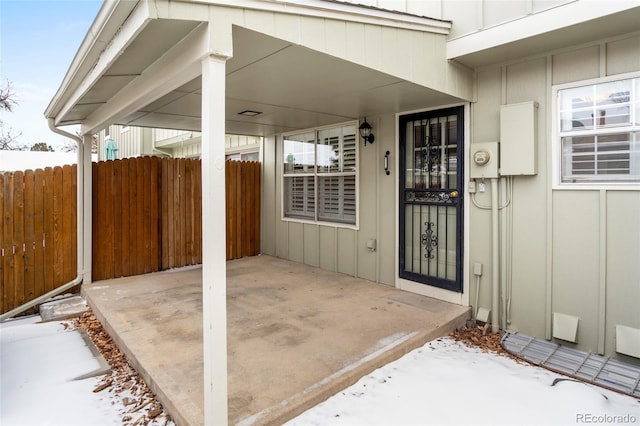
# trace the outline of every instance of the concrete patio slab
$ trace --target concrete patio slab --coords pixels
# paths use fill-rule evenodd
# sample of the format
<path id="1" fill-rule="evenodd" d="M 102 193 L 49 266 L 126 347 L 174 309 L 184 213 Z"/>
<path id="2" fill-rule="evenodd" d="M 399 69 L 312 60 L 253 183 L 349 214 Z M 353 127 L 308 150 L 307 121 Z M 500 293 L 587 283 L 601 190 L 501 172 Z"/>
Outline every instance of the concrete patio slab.
<path id="1" fill-rule="evenodd" d="M 364 375 L 425 343 L 463 325 L 469 316 L 469 309 L 394 289 L 388 286 L 268 256 L 259 256 L 227 262 L 228 367 L 229 424 L 281 424 L 353 383 Z M 179 425 L 198 425 L 203 423 L 202 287 L 201 268 L 184 269 L 97 282 L 83 286 L 83 294 L 103 325 Z"/>

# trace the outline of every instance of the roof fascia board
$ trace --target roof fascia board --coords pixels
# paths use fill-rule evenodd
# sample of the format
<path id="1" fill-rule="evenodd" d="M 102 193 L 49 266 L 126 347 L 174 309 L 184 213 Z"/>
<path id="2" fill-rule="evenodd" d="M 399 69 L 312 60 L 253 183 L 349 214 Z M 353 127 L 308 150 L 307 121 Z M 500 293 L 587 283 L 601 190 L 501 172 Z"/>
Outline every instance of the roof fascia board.
<path id="1" fill-rule="evenodd" d="M 82 121 L 82 134 L 100 131 L 106 124 L 115 122 L 135 112 L 169 92 L 183 85 L 202 74 L 201 60 L 210 53 L 208 24 L 201 24 L 186 37 L 170 49 L 159 59 L 151 65 L 138 77 L 123 88 L 107 102 Z"/>
<path id="2" fill-rule="evenodd" d="M 456 59 L 463 56 L 533 37 L 612 14 L 635 8 L 640 6 L 640 0 L 624 1 L 605 1 L 599 2 L 593 1 L 577 0 L 571 3 L 565 4 L 485 29 L 453 39 L 447 41 L 446 47 L 447 51 L 447 59 Z"/>
<path id="3" fill-rule="evenodd" d="M 57 125 L 64 117 L 90 89 L 118 58 L 122 52 L 148 24 L 154 17 L 150 12 L 146 1 L 141 1 L 133 11 L 129 17 L 122 25 L 119 31 L 112 39 L 100 55 L 97 61 L 90 71 L 86 74 L 82 81 L 67 100 L 64 105 L 59 111 L 56 118 Z"/>
<path id="4" fill-rule="evenodd" d="M 327 0 L 299 0 L 295 1 L 269 0 L 190 0 L 193 3 L 227 7 L 237 9 L 247 9 L 261 11 L 314 17 L 377 25 L 443 34 L 449 34 L 452 22 L 443 20 L 381 9 L 366 6 Z"/>
<path id="5" fill-rule="evenodd" d="M 77 79 L 92 66 L 102 50 L 106 47 L 109 41 L 116 34 L 122 23 L 135 7 L 138 3 L 134 1 L 124 2 L 105 1 L 102 6 L 79 47 L 63 79 L 58 90 L 50 102 L 45 111 L 46 118 L 57 116 L 60 108 L 75 87 L 78 83 Z"/>

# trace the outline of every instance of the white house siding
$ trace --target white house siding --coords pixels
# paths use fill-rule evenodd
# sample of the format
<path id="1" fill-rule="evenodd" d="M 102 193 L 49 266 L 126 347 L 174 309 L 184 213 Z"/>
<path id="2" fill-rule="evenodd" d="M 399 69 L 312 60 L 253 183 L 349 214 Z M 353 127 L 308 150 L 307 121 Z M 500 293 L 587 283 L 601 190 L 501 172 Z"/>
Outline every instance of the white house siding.
<path id="1" fill-rule="evenodd" d="M 201 155 L 201 144 L 194 144 L 186 145 L 178 147 L 172 149 L 173 157 L 178 158 L 199 158 Z"/>
<path id="2" fill-rule="evenodd" d="M 118 147 L 117 158 L 138 157 L 141 153 L 141 149 L 140 140 L 143 138 L 141 133 L 142 129 L 138 128 L 134 129 L 130 127 L 123 129 L 118 125 L 111 133 L 110 138 L 116 141 Z"/>
<path id="3" fill-rule="evenodd" d="M 571 0 L 458 0 L 454 1 L 446 0 L 348 0 L 352 3 L 360 4 L 440 19 L 452 20 L 453 24 L 449 38 L 453 38 L 478 31 L 552 8 L 567 3 L 571 3 Z"/>
<path id="4" fill-rule="evenodd" d="M 262 137 L 257 136 L 239 135 L 225 135 L 225 146 L 227 154 L 232 153 L 238 153 L 250 151 L 259 151 L 261 145 Z"/>
<path id="5" fill-rule="evenodd" d="M 182 135 L 189 132 L 183 130 L 167 129 L 154 129 L 153 134 L 156 141 L 159 142 L 168 139 L 174 138 Z"/>
<path id="6" fill-rule="evenodd" d="M 118 147 L 117 159 L 145 155 L 161 155 L 167 153 L 176 158 L 198 158 L 201 154 L 201 141 L 200 132 L 169 129 L 153 129 L 130 126 L 123 131 L 121 125 L 111 125 L 109 138 L 115 140 Z M 225 135 L 225 149 L 227 154 L 260 151 L 262 138 L 257 136 L 235 135 Z M 99 152 L 99 161 L 104 161 L 106 157 L 105 148 L 105 132 L 101 131 L 98 136 Z M 156 143 L 156 149 L 154 150 L 153 143 L 154 139 Z"/>
<path id="7" fill-rule="evenodd" d="M 512 283 L 511 320 L 510 328 L 535 336 L 551 337 L 551 320 L 553 311 L 580 317 L 576 346 L 584 350 L 615 355 L 615 324 L 640 328 L 640 310 L 636 307 L 640 296 L 640 191 L 599 189 L 590 190 L 552 189 L 552 85 L 632 72 L 640 71 L 640 34 L 628 35 L 509 63 L 490 66 L 477 71 L 477 102 L 472 104 L 472 142 L 499 141 L 499 105 L 529 101 L 538 101 L 538 175 L 514 177 L 514 194 L 511 206 L 501 211 L 502 237 L 501 278 L 506 279 L 510 274 Z M 484 264 L 479 306 L 491 308 L 490 213 L 471 206 L 470 246 L 470 263 Z M 489 192 L 484 197 L 478 196 L 480 202 L 487 205 Z M 510 217 L 513 223 L 508 230 L 505 224 Z M 475 296 L 474 286 L 471 286 L 471 301 Z"/>
<path id="8" fill-rule="evenodd" d="M 99 154 L 99 161 L 104 161 L 106 158 L 105 144 L 107 139 L 111 139 L 115 141 L 118 148 L 117 154 L 117 158 L 120 159 L 139 156 L 148 153 L 150 148 L 145 146 L 150 144 L 150 136 L 151 129 L 147 129 L 136 127 L 128 127 L 123 129 L 122 126 L 116 125 L 109 126 L 110 132 L 109 136 L 105 138 L 105 130 L 101 131 L 98 138 Z"/>

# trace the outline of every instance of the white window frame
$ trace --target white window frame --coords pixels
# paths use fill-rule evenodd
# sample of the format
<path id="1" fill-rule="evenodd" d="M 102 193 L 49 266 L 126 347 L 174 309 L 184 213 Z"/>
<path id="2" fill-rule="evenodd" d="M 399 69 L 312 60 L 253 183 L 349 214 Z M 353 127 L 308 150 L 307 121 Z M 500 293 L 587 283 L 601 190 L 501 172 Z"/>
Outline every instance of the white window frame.
<path id="1" fill-rule="evenodd" d="M 293 131 L 281 134 L 280 138 L 280 153 L 277 164 L 280 171 L 280 180 L 281 220 L 287 222 L 293 222 L 326 226 L 336 228 L 359 229 L 359 206 L 360 190 L 359 186 L 360 166 L 360 135 L 358 130 L 359 122 L 356 120 L 324 126 L 315 127 Z M 318 172 L 317 161 L 317 157 L 318 133 L 323 130 L 345 127 L 350 125 L 355 126 L 355 150 L 356 160 L 355 183 L 355 224 L 318 220 L 319 191 L 318 183 L 321 176 L 348 175 L 352 173 L 326 173 Z M 285 177 L 300 176 L 314 176 L 314 188 L 315 220 L 294 217 L 285 216 Z M 314 153 L 315 161 L 313 173 L 308 173 L 286 174 L 283 165 L 284 140 L 287 136 L 314 132 L 316 140 L 314 144 Z"/>
<path id="2" fill-rule="evenodd" d="M 612 82 L 622 80 L 635 79 L 640 78 L 640 72 L 633 72 L 586 80 L 579 81 L 552 86 L 552 91 L 551 95 L 552 103 L 552 151 L 551 155 L 552 163 L 553 182 L 552 189 L 569 189 L 574 190 L 579 189 L 590 190 L 599 189 L 640 190 L 640 182 L 626 181 L 618 181 L 613 177 L 607 180 L 595 181 L 588 180 L 576 182 L 562 182 L 562 138 L 560 126 L 560 91 L 563 90 Z M 640 126 L 635 126 L 631 125 L 618 127 L 614 130 L 627 131 L 640 131 Z M 599 131 L 594 131 L 584 135 L 596 135 Z M 640 93 L 635 93 L 636 100 L 640 100 Z M 614 133 L 613 128 L 611 133 Z"/>

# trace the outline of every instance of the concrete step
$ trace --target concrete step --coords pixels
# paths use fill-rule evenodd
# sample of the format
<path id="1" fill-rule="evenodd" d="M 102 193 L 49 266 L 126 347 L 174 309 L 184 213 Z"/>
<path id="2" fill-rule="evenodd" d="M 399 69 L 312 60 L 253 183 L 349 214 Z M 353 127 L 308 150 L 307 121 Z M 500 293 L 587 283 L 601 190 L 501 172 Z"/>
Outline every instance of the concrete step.
<path id="1" fill-rule="evenodd" d="M 80 295 L 71 295 L 73 296 L 57 299 L 40 305 L 39 312 L 43 322 L 67 320 L 78 317 L 83 313 L 89 310 L 89 308 L 85 300 Z"/>

